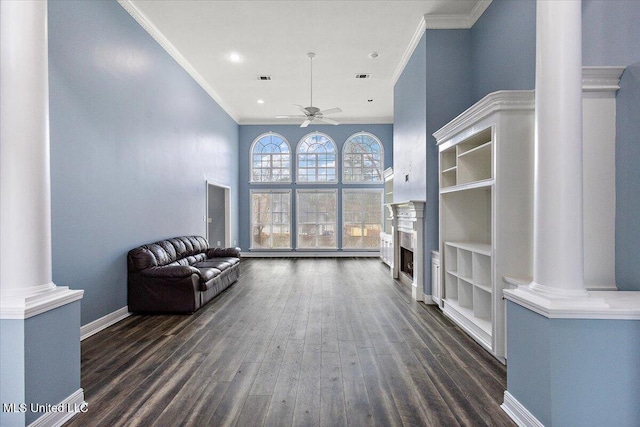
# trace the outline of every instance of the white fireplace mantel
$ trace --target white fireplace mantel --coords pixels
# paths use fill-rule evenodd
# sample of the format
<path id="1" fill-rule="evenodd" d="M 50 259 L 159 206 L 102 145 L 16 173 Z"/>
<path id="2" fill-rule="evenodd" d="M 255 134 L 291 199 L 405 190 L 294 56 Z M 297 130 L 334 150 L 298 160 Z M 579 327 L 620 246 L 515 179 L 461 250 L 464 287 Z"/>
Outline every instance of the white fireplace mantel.
<path id="1" fill-rule="evenodd" d="M 392 203 L 388 205 L 391 210 L 393 245 L 393 265 L 392 272 L 393 278 L 410 287 L 414 301 L 422 301 L 424 293 L 424 224 L 423 220 L 424 214 L 425 201 L 419 201 L 411 200 L 408 201 Z M 402 271 L 401 255 L 403 246 L 413 252 L 413 272 L 412 277 Z M 401 238 L 405 232 L 405 243 L 403 244 Z"/>

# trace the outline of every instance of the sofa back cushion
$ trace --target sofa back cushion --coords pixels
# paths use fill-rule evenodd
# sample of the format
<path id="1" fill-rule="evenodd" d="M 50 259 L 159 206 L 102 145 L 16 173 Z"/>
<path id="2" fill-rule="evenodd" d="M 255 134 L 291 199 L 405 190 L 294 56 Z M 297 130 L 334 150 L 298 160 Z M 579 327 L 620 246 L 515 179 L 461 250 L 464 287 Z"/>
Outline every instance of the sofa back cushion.
<path id="1" fill-rule="evenodd" d="M 129 271 L 139 271 L 147 268 L 175 263 L 191 265 L 202 260 L 206 259 L 206 251 L 208 247 L 208 242 L 204 237 L 198 236 L 181 236 L 149 244 L 143 245 L 137 248 L 130 250 L 128 254 L 128 265 Z"/>

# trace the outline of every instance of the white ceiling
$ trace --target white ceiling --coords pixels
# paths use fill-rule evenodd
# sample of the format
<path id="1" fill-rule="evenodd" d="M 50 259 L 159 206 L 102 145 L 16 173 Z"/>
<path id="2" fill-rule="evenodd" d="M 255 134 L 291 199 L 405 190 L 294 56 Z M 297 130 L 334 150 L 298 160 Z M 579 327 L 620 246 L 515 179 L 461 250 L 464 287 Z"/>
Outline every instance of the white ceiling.
<path id="1" fill-rule="evenodd" d="M 313 63 L 313 104 L 322 110 L 340 106 L 343 112 L 329 116 L 343 123 L 393 123 L 393 88 L 424 28 L 470 28 L 492 0 L 361 1 L 313 0 L 285 1 L 119 0 L 121 5 L 181 64 L 238 124 L 300 123 L 300 120 L 276 119 L 276 115 L 300 113 L 295 104 L 310 106 L 310 72 L 308 52 L 316 53 Z M 227 58 L 232 51 L 242 56 L 241 62 L 233 63 Z M 360 73 L 370 73 L 372 78 L 359 80 L 354 76 Z M 272 81 L 258 81 L 257 75 L 270 75 Z M 379 55 L 374 59 L 368 57 L 373 51 Z"/>

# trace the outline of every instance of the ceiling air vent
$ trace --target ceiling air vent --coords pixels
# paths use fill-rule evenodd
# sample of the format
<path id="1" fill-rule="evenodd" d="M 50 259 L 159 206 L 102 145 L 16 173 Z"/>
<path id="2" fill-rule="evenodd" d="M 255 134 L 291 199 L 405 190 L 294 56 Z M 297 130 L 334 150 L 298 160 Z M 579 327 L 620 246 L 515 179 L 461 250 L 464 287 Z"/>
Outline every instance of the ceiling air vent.
<path id="1" fill-rule="evenodd" d="M 360 74 L 356 74 L 355 77 L 357 79 L 367 79 L 371 78 L 371 74 L 366 73 L 362 73 Z"/>
<path id="2" fill-rule="evenodd" d="M 272 77 L 267 75 L 260 75 L 256 76 L 257 80 L 264 81 L 268 81 L 272 80 Z"/>

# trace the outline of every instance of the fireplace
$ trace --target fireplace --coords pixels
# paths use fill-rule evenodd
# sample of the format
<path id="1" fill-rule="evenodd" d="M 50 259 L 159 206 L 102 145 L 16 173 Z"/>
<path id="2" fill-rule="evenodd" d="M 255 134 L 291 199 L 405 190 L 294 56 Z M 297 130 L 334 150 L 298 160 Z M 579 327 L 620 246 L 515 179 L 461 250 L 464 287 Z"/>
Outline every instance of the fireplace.
<path id="1" fill-rule="evenodd" d="M 413 251 L 403 247 L 401 247 L 400 250 L 401 251 L 400 256 L 401 263 L 400 267 L 401 273 L 405 274 L 413 281 Z"/>
<path id="2" fill-rule="evenodd" d="M 392 273 L 393 277 L 410 288 L 414 300 L 421 302 L 424 298 L 424 267 L 425 263 L 424 254 L 423 218 L 424 202 L 420 201 L 411 201 L 391 204 L 392 215 L 394 258 Z"/>

